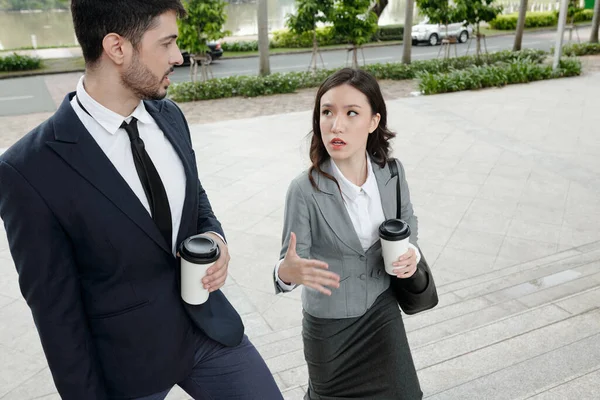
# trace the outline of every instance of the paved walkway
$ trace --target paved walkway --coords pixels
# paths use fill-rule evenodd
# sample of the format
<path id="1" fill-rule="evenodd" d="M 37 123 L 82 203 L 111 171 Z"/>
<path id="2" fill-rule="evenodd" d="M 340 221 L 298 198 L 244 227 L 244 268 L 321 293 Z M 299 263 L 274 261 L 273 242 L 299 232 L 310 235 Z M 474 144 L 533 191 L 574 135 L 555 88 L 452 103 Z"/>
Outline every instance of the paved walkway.
<path id="1" fill-rule="evenodd" d="M 586 76 L 483 91 L 393 100 L 388 103 L 391 127 L 400 133 L 394 144 L 395 154 L 405 163 L 413 201 L 420 223 L 420 243 L 432 266 L 441 296 L 438 308 L 405 320 L 423 389 L 428 399 L 599 399 L 600 370 L 600 199 L 600 115 L 597 110 L 600 73 Z M 272 292 L 271 271 L 279 253 L 285 191 L 291 179 L 306 167 L 311 111 L 191 126 L 201 179 L 229 237 L 232 257 L 229 278 L 224 290 L 243 317 L 249 335 L 266 360 L 287 399 L 301 399 L 308 379 L 300 341 L 301 317 L 300 290 L 276 297 Z M 57 399 L 28 308 L 22 299 L 4 235 L 0 239 L 0 400 Z M 167 399 L 180 400 L 189 398 L 176 387 Z"/>

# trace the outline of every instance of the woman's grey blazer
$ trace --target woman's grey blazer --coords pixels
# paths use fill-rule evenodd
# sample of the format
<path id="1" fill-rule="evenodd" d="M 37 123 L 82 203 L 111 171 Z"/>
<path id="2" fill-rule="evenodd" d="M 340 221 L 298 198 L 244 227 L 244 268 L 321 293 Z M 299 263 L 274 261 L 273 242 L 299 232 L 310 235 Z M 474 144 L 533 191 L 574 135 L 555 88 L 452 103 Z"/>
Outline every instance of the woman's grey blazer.
<path id="1" fill-rule="evenodd" d="M 380 294 L 390 286 L 390 276 L 385 272 L 379 240 L 364 252 L 345 206 L 339 189 L 335 182 L 315 172 L 313 176 L 318 187 L 318 191 L 311 185 L 308 172 L 304 172 L 292 181 L 288 189 L 286 200 L 280 259 L 284 258 L 288 248 L 290 232 L 295 232 L 297 239 L 296 251 L 301 258 L 321 260 L 327 263 L 330 271 L 337 273 L 340 277 L 340 287 L 332 290 L 332 295 L 328 296 L 308 287 L 303 287 L 302 300 L 304 310 L 315 317 L 324 318 L 344 318 L 361 316 L 370 308 Z M 412 206 L 404 169 L 398 160 L 399 178 L 392 178 L 387 164 L 384 168 L 372 163 L 380 194 L 385 219 L 396 218 L 396 181 L 400 178 L 402 201 L 401 218 L 408 223 L 411 229 L 410 242 L 416 246 L 418 237 L 418 223 Z M 323 171 L 331 171 L 330 160 L 323 164 Z M 274 276 L 276 294 L 282 292 Z"/>

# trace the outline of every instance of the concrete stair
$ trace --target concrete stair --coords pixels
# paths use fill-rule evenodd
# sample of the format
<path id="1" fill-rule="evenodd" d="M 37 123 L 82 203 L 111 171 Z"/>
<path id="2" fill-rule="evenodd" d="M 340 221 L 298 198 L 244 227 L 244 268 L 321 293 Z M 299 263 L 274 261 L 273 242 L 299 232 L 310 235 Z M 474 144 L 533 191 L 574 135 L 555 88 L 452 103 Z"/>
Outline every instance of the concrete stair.
<path id="1" fill-rule="evenodd" d="M 405 316 L 405 324 L 425 398 L 434 400 L 495 399 L 596 399 L 600 398 L 600 346 L 600 242 L 595 242 L 533 261 L 505 268 L 439 287 L 440 303 L 435 309 L 413 316 Z M 253 339 L 278 381 L 286 399 L 302 399 L 306 388 L 307 372 L 303 357 L 300 328 L 293 329 Z"/>

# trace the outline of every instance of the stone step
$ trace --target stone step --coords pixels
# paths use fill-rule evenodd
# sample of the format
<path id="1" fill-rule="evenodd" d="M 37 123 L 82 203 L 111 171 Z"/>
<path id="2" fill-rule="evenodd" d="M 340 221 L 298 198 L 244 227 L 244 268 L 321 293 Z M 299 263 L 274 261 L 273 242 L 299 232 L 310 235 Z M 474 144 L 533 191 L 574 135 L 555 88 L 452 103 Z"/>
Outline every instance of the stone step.
<path id="1" fill-rule="evenodd" d="M 512 378 L 496 379 L 509 371 L 516 371 L 521 365 L 543 359 L 539 357 L 558 350 L 565 347 L 579 343 L 578 347 L 572 347 L 578 352 L 585 353 L 585 346 L 590 347 L 590 364 L 600 363 L 600 346 L 596 346 L 600 333 L 600 309 L 597 308 L 582 314 L 576 315 L 525 333 L 450 359 L 440 363 L 428 366 L 419 370 L 419 377 L 427 397 L 434 399 L 514 399 L 514 396 L 505 397 L 508 390 L 535 384 L 544 376 L 562 368 L 561 363 L 555 360 L 556 366 L 545 361 L 535 365 L 536 369 L 528 368 L 521 371 Z M 569 365 L 565 373 L 574 366 Z M 551 382 L 556 382 L 556 378 L 552 378 Z"/>
<path id="2" fill-rule="evenodd" d="M 597 378 L 600 367 L 600 347 L 597 343 L 600 339 L 600 334 L 597 330 L 595 334 L 584 337 L 585 333 L 579 335 L 564 346 L 551 348 L 555 338 L 544 339 L 534 334 L 529 339 L 526 335 L 523 340 L 550 342 L 540 355 L 500 368 L 501 360 L 496 370 L 488 374 L 482 375 L 463 384 L 454 386 L 426 398 L 433 400 L 477 399 L 496 400 L 511 400 L 532 398 L 539 399 L 598 399 L 600 392 Z M 556 383 L 567 382 L 557 387 Z M 589 329 L 590 325 L 583 328 Z"/>

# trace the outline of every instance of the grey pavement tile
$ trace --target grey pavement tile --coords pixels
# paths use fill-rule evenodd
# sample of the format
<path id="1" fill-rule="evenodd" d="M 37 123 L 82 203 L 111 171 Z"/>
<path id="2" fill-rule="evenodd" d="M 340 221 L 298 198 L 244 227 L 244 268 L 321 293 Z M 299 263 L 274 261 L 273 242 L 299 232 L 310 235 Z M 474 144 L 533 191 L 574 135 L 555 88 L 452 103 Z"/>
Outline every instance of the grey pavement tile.
<path id="1" fill-rule="evenodd" d="M 301 326 L 302 322 L 302 305 L 301 301 L 287 297 L 282 296 L 279 301 L 274 303 L 270 308 L 265 311 L 262 315 L 269 325 L 278 329 L 286 329 L 294 327 Z"/>
<path id="2" fill-rule="evenodd" d="M 491 183 L 486 182 L 481 188 L 477 195 L 478 198 L 491 200 L 510 201 L 514 201 L 520 199 L 523 192 L 522 186 L 518 185 L 514 187 L 508 187 L 504 184 L 500 184 L 491 182 Z"/>
<path id="3" fill-rule="evenodd" d="M 529 221 L 561 226 L 563 222 L 563 216 L 565 212 L 564 204 L 558 204 L 554 206 L 550 206 L 546 207 L 545 205 L 539 203 L 535 204 L 526 204 L 520 203 L 517 207 L 517 209 L 513 217 L 515 220 L 522 221 Z"/>
<path id="4" fill-rule="evenodd" d="M 252 304 L 255 310 L 261 314 L 263 313 L 279 300 L 281 295 L 276 295 L 274 291 L 270 294 L 259 290 L 251 289 L 253 288 L 242 287 L 238 285 L 236 289 L 242 291 L 245 295 L 246 299 Z"/>
<path id="5" fill-rule="evenodd" d="M 295 328 L 285 329 L 279 330 L 261 335 L 255 335 L 250 338 L 252 343 L 257 347 L 264 346 L 273 343 L 285 340 L 291 338 L 295 338 L 301 336 L 301 327 L 293 327 Z"/>
<path id="6" fill-rule="evenodd" d="M 308 375 L 308 370 L 306 365 L 301 366 L 282 371 L 279 374 L 285 384 L 289 387 L 299 386 L 307 384 L 309 378 Z"/>
<path id="7" fill-rule="evenodd" d="M 268 358 L 264 360 L 272 373 L 279 373 L 288 369 L 293 368 L 299 367 L 305 364 L 304 353 L 303 349 L 294 351 Z"/>
<path id="8" fill-rule="evenodd" d="M 493 269 L 496 270 L 501 270 L 515 266 L 519 264 L 519 261 L 515 259 L 511 259 L 502 257 L 497 257 L 494 263 Z"/>
<path id="9" fill-rule="evenodd" d="M 420 239 L 418 244 L 422 253 L 425 257 L 431 268 L 434 264 L 435 266 L 436 261 L 443 250 L 443 246 L 437 245 L 430 242 L 426 240 L 422 240 Z"/>
<path id="10" fill-rule="evenodd" d="M 513 219 L 510 224 L 507 236 L 515 238 L 525 239 L 534 241 L 550 243 L 554 244 L 558 243 L 560 235 L 560 221 L 556 224 L 536 222 Z M 557 221 L 549 221 L 553 223 Z"/>
<path id="11" fill-rule="evenodd" d="M 490 346 L 513 337 L 519 336 L 569 317 L 569 313 L 553 305 L 546 306 L 531 310 L 470 330 L 449 336 L 441 340 L 413 350 L 412 354 L 417 370 L 441 363 L 468 353 L 474 352 L 485 347 Z"/>
<path id="12" fill-rule="evenodd" d="M 595 213 L 572 213 L 568 212 L 564 214 L 564 226 L 576 229 L 589 230 L 595 230 L 597 231 L 600 225 L 600 214 L 597 209 Z"/>
<path id="13" fill-rule="evenodd" d="M 280 374 L 276 373 L 272 375 L 274 376 L 273 377 L 277 386 L 280 391 L 282 391 L 288 388 L 288 384 L 287 386 L 284 381 L 281 378 Z"/>
<path id="14" fill-rule="evenodd" d="M 533 299 L 539 299 L 547 294 L 540 294 L 553 287 L 564 285 L 568 282 L 575 281 L 585 276 L 582 273 L 575 270 L 565 270 L 549 275 L 545 274 L 529 280 L 520 284 L 514 285 L 502 290 L 494 291 L 484 296 L 494 303 L 502 302 L 507 300 L 518 299 L 522 302 L 527 305 L 534 301 Z M 585 277 L 586 281 L 590 277 Z M 548 271 L 544 271 L 546 274 Z"/>
<path id="15" fill-rule="evenodd" d="M 600 229 L 591 230 L 587 230 L 571 228 L 566 226 L 562 226 L 560 231 L 559 244 L 570 247 L 575 247 L 579 246 L 600 240 Z"/>
<path id="16" fill-rule="evenodd" d="M 505 368 L 430 397 L 431 400 L 456 399 L 468 398 L 476 393 L 481 398 L 493 400 L 507 400 L 527 398 L 554 384 L 574 377 L 600 367 L 600 348 L 597 344 L 600 337 L 596 330 L 596 334 L 588 335 L 559 348 L 548 347 L 545 352 L 531 358 L 523 360 Z M 589 379 L 579 382 L 579 386 L 571 386 L 572 389 L 578 388 L 583 397 L 578 397 L 575 390 L 568 392 L 568 397 L 542 397 L 542 398 L 565 399 L 579 399 L 589 398 L 590 393 L 600 393 L 597 383 L 592 386 L 587 384 Z M 514 384 L 506 384 L 510 381 Z M 535 399 L 540 399 L 536 395 Z M 549 338 L 551 342 L 553 338 Z"/>
<path id="17" fill-rule="evenodd" d="M 516 275 L 522 272 L 538 269 L 555 263 L 558 267 L 557 271 L 579 266 L 597 259 L 596 255 L 588 259 L 579 251 L 574 249 L 570 249 L 565 251 L 523 263 L 517 263 L 512 266 L 505 267 L 499 269 L 495 268 L 494 272 L 484 275 L 477 276 L 447 285 L 442 286 L 443 290 L 455 291 L 461 296 L 465 297 L 469 295 L 468 293 L 460 293 L 462 289 L 474 288 L 481 285 L 497 284 L 496 280 L 502 280 L 508 278 L 515 279 Z M 523 282 L 518 278 L 516 278 L 516 282 Z M 505 258 L 498 257 L 496 260 Z"/>
<path id="18" fill-rule="evenodd" d="M 0 398 L 23 384 L 42 370 L 47 365 L 44 357 L 29 355 L 12 349 L 0 344 L 0 360 L 2 360 L 2 368 L 0 376 Z"/>
<path id="19" fill-rule="evenodd" d="M 250 313 L 250 314 L 241 315 L 243 323 L 245 327 L 245 332 L 249 338 L 254 338 L 252 337 L 268 334 L 273 332 L 273 329 L 269 326 L 261 315 L 257 313 Z"/>
<path id="20" fill-rule="evenodd" d="M 447 244 L 447 247 L 462 250 L 467 250 L 473 252 L 496 256 L 504 239 L 504 235 L 494 234 L 485 232 L 470 230 L 459 226 L 454 232 L 451 238 Z"/>
<path id="21" fill-rule="evenodd" d="M 229 266 L 229 276 L 233 278 L 236 284 L 240 287 L 260 291 L 266 294 L 274 294 L 273 273 L 273 269 L 277 260 L 276 258 L 272 264 L 262 263 L 254 258 L 240 255 L 232 251 Z"/>
<path id="22" fill-rule="evenodd" d="M 483 185 L 488 178 L 488 174 L 486 174 L 474 171 L 452 171 L 446 176 L 446 180 L 450 182 L 463 183 L 471 184 L 476 185 Z"/>
<path id="23" fill-rule="evenodd" d="M 304 398 L 305 392 L 306 391 L 301 388 L 297 387 L 296 388 L 292 388 L 284 391 L 282 392 L 284 400 L 303 400 Z"/>
<path id="24" fill-rule="evenodd" d="M 419 221 L 419 242 L 424 242 L 433 244 L 442 247 L 446 245 L 454 232 L 455 228 L 445 226 L 439 223 L 435 217 L 420 209 L 418 214 L 416 214 Z"/>
<path id="25" fill-rule="evenodd" d="M 438 194 L 442 194 L 449 195 L 466 197 L 471 198 L 477 195 L 481 189 L 482 185 L 480 184 L 467 183 L 453 182 L 446 180 L 444 180 L 434 187 L 434 192 Z"/>
<path id="26" fill-rule="evenodd" d="M 528 306 L 533 307 L 542 304 L 554 301 L 591 288 L 600 286 L 600 273 L 587 276 L 583 278 L 571 281 L 537 292 L 524 296 L 519 298 L 519 301 Z"/>
<path id="27" fill-rule="evenodd" d="M 23 298 L 19 287 L 18 280 L 18 274 L 11 260 L 10 261 L 0 260 L 1 263 L 0 268 L 0 292 L 3 296 L 11 298 L 16 300 Z"/>
<path id="28" fill-rule="evenodd" d="M 276 217 L 272 216 L 267 216 L 261 220 L 257 223 L 246 230 L 247 234 L 256 234 L 264 236 L 272 236 L 279 240 L 281 239 L 283 227 L 283 218 Z M 273 211 L 268 215 L 274 215 L 272 214 L 278 210 L 277 208 Z"/>
<path id="29" fill-rule="evenodd" d="M 246 210 L 239 208 L 239 203 L 235 206 L 230 208 L 227 212 L 222 214 L 219 219 L 225 232 L 235 231 L 239 231 L 243 232 L 254 226 L 263 220 L 268 213 L 277 210 L 273 208 L 268 211 L 265 211 L 261 213 L 250 213 Z"/>
<path id="30" fill-rule="evenodd" d="M 16 300 L 16 299 L 2 295 L 0 295 L 0 309 L 18 300 Z"/>
<path id="31" fill-rule="evenodd" d="M 511 237 L 507 236 L 505 239 L 498 255 L 502 257 L 514 259 L 524 262 L 550 255 L 557 251 L 557 243 L 548 243 L 544 242 Z"/>
<path id="32" fill-rule="evenodd" d="M 443 284 L 484 274 L 493 271 L 493 267 L 496 257 L 492 255 L 477 253 L 472 251 L 460 250 L 446 247 L 442 252 L 436 262 L 435 269 L 441 273 L 443 271 L 448 274 L 449 281 L 441 281 L 440 284 Z"/>
<path id="33" fill-rule="evenodd" d="M 501 215 L 507 218 L 512 218 L 518 205 L 518 201 L 516 199 L 512 200 L 502 199 L 504 200 L 494 199 L 481 199 L 477 198 L 473 200 L 473 201 L 469 210 L 471 212 L 484 213 L 492 213 Z"/>
<path id="34" fill-rule="evenodd" d="M 446 391 L 443 398 L 452 399 L 464 398 L 456 393 L 450 394 L 448 390 L 523 362 L 597 334 L 600 330 L 600 312 L 596 311 L 576 316 L 541 328 L 523 335 L 518 336 L 430 367 L 419 370 L 420 383 L 427 397 Z M 481 393 L 487 400 L 494 392 L 482 388 L 478 391 L 471 388 L 468 393 Z M 545 364 L 544 373 L 550 373 L 561 367 L 552 369 L 550 364 Z M 504 387 L 519 388 L 524 385 L 506 385 L 507 380 L 504 380 Z M 523 383 L 528 375 L 520 375 L 524 378 L 517 381 Z M 593 354 L 597 358 L 593 361 L 598 363 L 599 355 Z M 593 348 L 599 349 L 594 343 Z M 536 372 L 541 372 L 539 367 Z"/>
<path id="35" fill-rule="evenodd" d="M 556 400 L 569 399 L 571 398 L 579 400 L 597 400 L 600 396 L 600 387 L 598 383 L 600 380 L 600 368 L 581 376 L 577 377 L 529 398 L 532 400 Z"/>
<path id="36" fill-rule="evenodd" d="M 266 359 L 271 358 L 300 350 L 303 350 L 303 341 L 301 335 L 295 335 L 295 336 L 288 338 L 267 343 L 261 345 L 256 347 L 262 356 L 262 357 Z"/>
<path id="37" fill-rule="evenodd" d="M 600 305 L 600 287 L 595 287 L 562 299 L 553 303 L 572 314 L 577 314 L 585 312 L 597 307 Z"/>
<path id="38" fill-rule="evenodd" d="M 258 311 L 254 305 L 250 300 L 248 295 L 236 284 L 232 284 L 222 288 L 221 290 L 225 295 L 232 305 L 238 312 L 241 316 L 242 315 L 253 313 Z"/>
<path id="39" fill-rule="evenodd" d="M 489 211 L 479 210 L 471 208 L 471 209 L 467 211 L 460 223 L 460 227 L 474 231 L 478 231 L 500 235 L 505 235 L 508 231 L 511 220 L 511 218 L 504 215 L 501 211 L 493 210 Z"/>
<path id="40" fill-rule="evenodd" d="M 37 331 L 34 324 L 30 309 L 23 300 L 19 300 L 13 302 L 7 306 L 0 309 L 0 321 L 7 321 L 0 325 L 0 344 L 17 351 L 33 356 L 43 356 L 43 351 Z"/>
<path id="41" fill-rule="evenodd" d="M 448 320 L 420 329 L 415 330 L 408 333 L 409 341 L 413 350 L 456 334 L 460 334 L 479 327 L 523 311 L 527 309 L 524 305 L 515 300 L 513 300 L 464 314 Z"/>
<path id="42" fill-rule="evenodd" d="M 464 302 L 449 305 L 444 307 L 439 305 L 433 309 L 416 315 L 405 320 L 405 327 L 408 333 L 414 331 L 446 321 L 450 320 L 459 316 L 482 310 L 492 305 L 489 301 L 483 298 L 476 298 L 463 301 Z"/>
<path id="43" fill-rule="evenodd" d="M 40 371 L 1 398 L 3 400 L 25 400 L 42 398 L 46 398 L 46 396 L 58 395 L 49 368 L 45 367 Z"/>
<path id="44" fill-rule="evenodd" d="M 179 386 L 175 385 L 170 391 L 165 399 L 166 400 L 192 400 L 192 397 L 188 394 L 181 388 Z"/>

